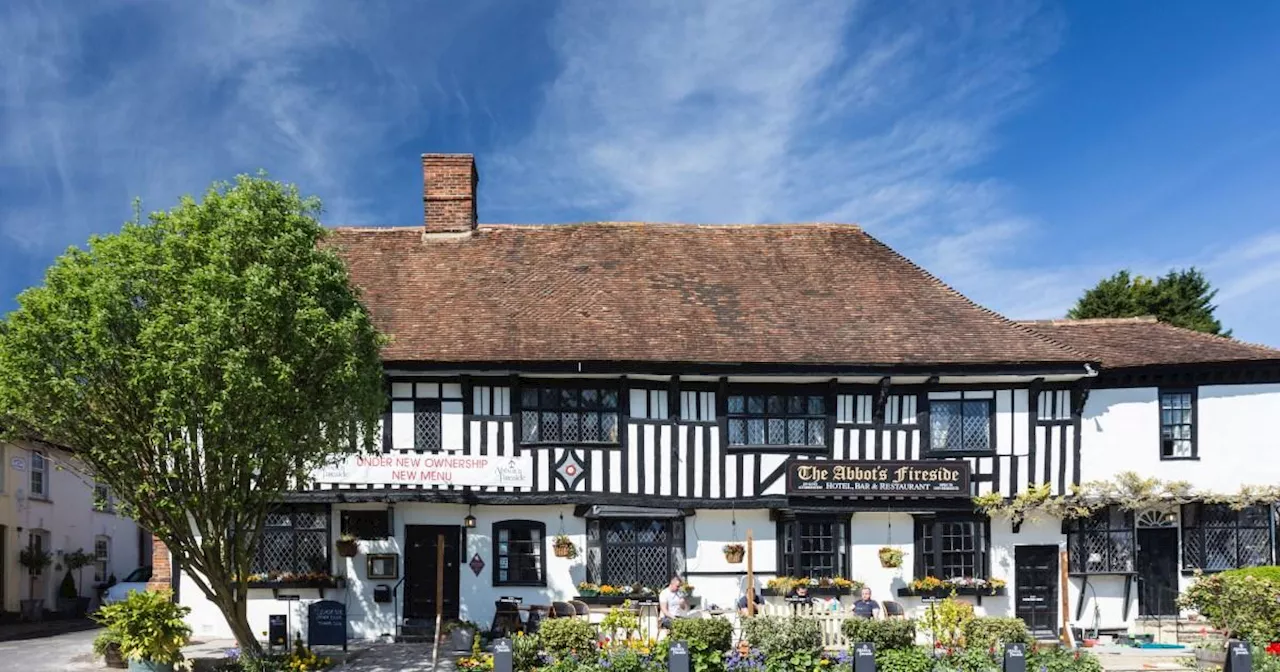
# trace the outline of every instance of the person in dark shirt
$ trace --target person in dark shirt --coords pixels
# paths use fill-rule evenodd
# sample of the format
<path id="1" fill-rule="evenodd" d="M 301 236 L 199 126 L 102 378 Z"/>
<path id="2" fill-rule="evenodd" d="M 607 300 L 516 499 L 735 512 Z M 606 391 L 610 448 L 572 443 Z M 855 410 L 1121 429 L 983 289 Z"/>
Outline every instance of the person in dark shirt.
<path id="1" fill-rule="evenodd" d="M 748 615 L 748 597 L 745 595 L 739 598 L 737 606 L 740 614 L 744 616 Z M 764 604 L 764 600 L 758 591 L 753 591 L 754 602 L 756 606 L 755 612 L 758 616 L 761 612 L 760 607 Z"/>
<path id="2" fill-rule="evenodd" d="M 787 602 L 793 605 L 807 605 L 812 603 L 812 598 L 808 592 L 808 584 L 802 583 L 793 588 L 786 598 Z"/>
<path id="3" fill-rule="evenodd" d="M 879 603 L 872 599 L 872 592 L 870 588 L 864 587 L 861 591 L 861 599 L 855 601 L 852 608 L 855 616 L 859 618 L 868 619 L 876 619 L 881 617 L 881 609 Z"/>

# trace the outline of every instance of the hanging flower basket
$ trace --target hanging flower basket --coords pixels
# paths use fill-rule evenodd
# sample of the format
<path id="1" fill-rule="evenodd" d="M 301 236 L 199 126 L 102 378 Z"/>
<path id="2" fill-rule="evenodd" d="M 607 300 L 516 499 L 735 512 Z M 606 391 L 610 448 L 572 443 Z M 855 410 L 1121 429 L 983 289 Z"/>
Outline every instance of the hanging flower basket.
<path id="1" fill-rule="evenodd" d="M 743 544 L 732 543 L 724 546 L 723 549 L 726 561 L 730 564 L 739 564 L 743 562 L 745 551 Z"/>
<path id="2" fill-rule="evenodd" d="M 879 549 L 878 554 L 881 565 L 885 568 L 897 568 L 902 566 L 904 554 L 900 549 L 886 546 Z"/>
<path id="3" fill-rule="evenodd" d="M 557 557 L 571 559 L 576 558 L 578 554 L 578 549 L 571 539 L 565 535 L 561 534 L 556 537 L 553 543 L 553 549 L 554 553 Z"/>
<path id="4" fill-rule="evenodd" d="M 335 542 L 336 551 L 339 556 L 349 558 L 354 557 L 359 553 L 358 539 L 345 535 Z"/>

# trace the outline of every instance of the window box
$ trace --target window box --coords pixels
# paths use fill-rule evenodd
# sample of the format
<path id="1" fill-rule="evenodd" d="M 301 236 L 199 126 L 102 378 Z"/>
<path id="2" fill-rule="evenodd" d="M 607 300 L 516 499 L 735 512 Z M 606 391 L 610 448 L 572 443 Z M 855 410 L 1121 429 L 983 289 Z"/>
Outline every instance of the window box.
<path id="1" fill-rule="evenodd" d="M 852 594 L 852 589 L 844 589 L 832 587 L 812 587 L 807 590 L 810 597 L 831 597 L 846 596 Z M 784 591 L 776 589 L 765 588 L 760 591 L 762 596 L 771 597 L 787 597 L 791 591 Z"/>
<path id="2" fill-rule="evenodd" d="M 971 586 L 957 586 L 926 590 L 917 590 L 909 588 L 900 588 L 896 591 L 899 597 L 917 597 L 937 599 L 942 599 L 951 595 L 953 591 L 956 596 L 1002 596 L 1007 595 L 1007 588 L 1003 586 L 992 588 L 988 587 L 982 588 Z"/>
<path id="3" fill-rule="evenodd" d="M 249 589 L 320 589 L 327 588 L 331 589 L 344 587 L 345 583 L 343 577 L 326 577 L 324 578 L 308 578 L 250 581 L 248 585 Z"/>

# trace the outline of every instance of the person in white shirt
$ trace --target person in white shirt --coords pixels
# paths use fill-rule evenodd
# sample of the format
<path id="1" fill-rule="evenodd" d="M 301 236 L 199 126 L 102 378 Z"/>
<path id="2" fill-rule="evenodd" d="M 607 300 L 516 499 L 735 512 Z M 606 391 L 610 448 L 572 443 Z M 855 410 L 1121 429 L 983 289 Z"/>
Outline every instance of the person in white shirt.
<path id="1" fill-rule="evenodd" d="M 659 593 L 659 606 L 661 617 L 659 626 L 663 629 L 670 629 L 673 619 L 685 617 L 688 611 L 686 597 L 681 593 L 682 579 L 678 576 L 672 576 L 667 587 Z"/>

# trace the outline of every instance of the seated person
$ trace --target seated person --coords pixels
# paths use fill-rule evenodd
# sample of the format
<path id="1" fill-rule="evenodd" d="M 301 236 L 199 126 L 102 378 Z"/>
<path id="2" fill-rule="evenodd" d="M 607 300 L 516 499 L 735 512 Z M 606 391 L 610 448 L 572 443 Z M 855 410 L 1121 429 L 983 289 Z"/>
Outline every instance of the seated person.
<path id="1" fill-rule="evenodd" d="M 791 591 L 786 598 L 789 603 L 794 604 L 802 604 L 807 605 L 812 603 L 812 598 L 808 592 L 809 588 L 807 584 L 802 583 L 795 586 Z"/>
<path id="2" fill-rule="evenodd" d="M 867 587 L 863 587 L 861 591 L 861 598 L 852 604 L 852 609 L 856 617 L 864 619 L 876 619 L 882 616 L 880 605 L 876 601 L 872 599 L 872 593 L 871 589 Z"/>
<path id="3" fill-rule="evenodd" d="M 681 592 L 682 581 L 679 576 L 673 576 L 670 580 L 667 588 L 663 589 L 659 595 L 658 599 L 660 614 L 659 629 L 670 629 L 672 621 L 677 618 L 682 618 L 688 616 L 688 610 L 686 598 Z"/>
<path id="4" fill-rule="evenodd" d="M 737 606 L 740 614 L 744 616 L 749 615 L 748 604 L 748 596 L 744 595 L 739 598 Z M 761 612 L 760 606 L 764 605 L 764 600 L 758 591 L 753 591 L 753 600 L 756 606 L 755 613 L 758 614 Z"/>

